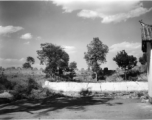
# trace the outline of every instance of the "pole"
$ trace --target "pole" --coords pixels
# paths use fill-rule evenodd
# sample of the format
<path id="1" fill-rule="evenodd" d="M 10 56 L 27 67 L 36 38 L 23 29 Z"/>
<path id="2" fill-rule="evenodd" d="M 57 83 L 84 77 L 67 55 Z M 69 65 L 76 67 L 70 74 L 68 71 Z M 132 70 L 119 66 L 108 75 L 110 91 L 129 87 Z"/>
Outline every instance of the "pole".
<path id="1" fill-rule="evenodd" d="M 151 42 L 147 42 L 147 71 L 148 85 L 148 92 L 149 98 L 149 102 L 152 103 L 152 47 Z"/>

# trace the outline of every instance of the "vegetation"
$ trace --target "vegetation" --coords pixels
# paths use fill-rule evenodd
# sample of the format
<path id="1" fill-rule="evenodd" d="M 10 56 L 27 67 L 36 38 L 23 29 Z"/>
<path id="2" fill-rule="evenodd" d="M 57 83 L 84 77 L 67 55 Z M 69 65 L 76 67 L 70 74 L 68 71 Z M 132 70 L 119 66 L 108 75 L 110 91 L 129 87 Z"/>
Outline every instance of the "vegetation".
<path id="1" fill-rule="evenodd" d="M 87 46 L 88 51 L 84 53 L 84 57 L 89 67 L 90 66 L 91 66 L 93 71 L 96 73 L 96 80 L 97 78 L 97 72 L 98 72 L 100 68 L 100 64 L 105 63 L 106 61 L 106 56 L 109 50 L 108 46 L 102 43 L 103 42 L 98 39 L 100 38 L 94 38 L 92 42 L 91 40 L 91 43 L 88 45 Z"/>
<path id="2" fill-rule="evenodd" d="M 9 72 L 15 70 L 15 67 L 12 67 L 5 69 L 9 71 L 6 76 L 5 71 L 1 66 L 0 71 L 1 72 L 0 79 L 0 89 L 1 91 L 6 90 L 10 90 L 13 95 L 14 95 L 15 99 L 38 99 L 46 97 L 49 95 L 60 96 L 62 96 L 61 92 L 60 94 L 42 88 L 41 83 L 42 83 L 46 80 L 52 80 L 56 81 L 58 80 L 62 81 L 58 78 L 55 76 L 60 77 L 65 79 L 62 80 L 66 81 L 71 80 L 69 81 L 89 82 L 93 80 L 93 79 L 102 80 L 104 79 L 109 82 L 114 81 L 123 81 L 123 78 L 130 80 L 135 80 L 142 79 L 147 80 L 145 72 L 141 73 L 140 68 L 136 68 L 137 62 L 137 58 L 132 55 L 128 55 L 125 50 L 123 50 L 117 53 L 117 54 L 113 59 L 116 63 L 121 69 L 121 73 L 118 71 L 116 72 L 107 68 L 102 69 L 100 66 L 101 64 L 106 62 L 106 56 L 109 50 L 108 46 L 102 43 L 103 42 L 98 39 L 100 38 L 93 38 L 93 40 L 87 46 L 87 52 L 84 53 L 84 57 L 88 65 L 88 70 L 81 69 L 80 73 L 76 73 L 77 69 L 77 63 L 74 61 L 70 63 L 69 62 L 69 56 L 62 47 L 55 45 L 51 43 L 45 43 L 40 45 L 42 49 L 37 51 L 38 57 L 39 61 L 40 59 L 40 64 L 45 64 L 46 66 L 45 70 L 44 70 L 45 74 L 40 75 L 38 79 L 37 78 L 33 71 L 26 76 L 21 73 Z M 26 58 L 26 62 L 23 64 L 23 68 L 32 68 L 32 66 L 35 62 L 34 58 L 30 56 Z M 143 56 L 139 58 L 139 62 L 143 65 L 145 65 L 147 61 L 147 57 L 144 53 Z M 82 90 L 79 95 L 86 97 L 86 96 L 90 96 L 92 93 L 88 90 Z M 36 70 L 36 68 L 34 69 L 30 69 L 32 70 Z M 123 76 L 124 74 L 125 72 L 125 77 Z M 48 77 L 44 76 L 46 74 Z M 126 77 L 126 73 L 127 75 L 129 77 Z M 123 74 L 123 70 L 125 71 Z"/>
<path id="3" fill-rule="evenodd" d="M 70 69 L 76 69 L 77 67 L 77 63 L 74 61 L 70 63 L 69 66 Z"/>
<path id="4" fill-rule="evenodd" d="M 27 56 L 27 60 L 26 58 L 27 63 L 31 64 L 31 65 L 35 63 L 35 62 L 34 58 L 29 56 L 28 58 Z"/>
<path id="5" fill-rule="evenodd" d="M 40 64 L 45 64 L 46 66 L 45 72 L 51 76 L 58 75 L 59 75 L 63 74 L 63 70 L 65 70 L 68 66 L 69 59 L 69 55 L 64 51 L 64 49 L 59 46 L 55 45 L 51 43 L 43 43 L 45 44 L 41 44 L 41 46 L 42 50 L 38 50 L 37 52 L 38 56 L 39 61 L 40 59 Z"/>
<path id="6" fill-rule="evenodd" d="M 145 65 L 147 62 L 147 57 L 146 53 L 143 53 L 142 57 L 139 58 L 139 62 L 143 65 Z"/>
<path id="7" fill-rule="evenodd" d="M 132 55 L 128 55 L 125 51 L 126 50 L 123 50 L 117 53 L 117 54 L 113 59 L 116 63 L 121 69 L 125 70 L 125 80 L 126 78 L 126 72 L 131 69 L 137 65 L 137 58 Z"/>
<path id="8" fill-rule="evenodd" d="M 23 65 L 23 68 L 32 68 L 32 64 L 36 63 L 35 62 L 34 58 L 29 56 L 30 57 L 27 57 L 26 61 Z"/>
<path id="9" fill-rule="evenodd" d="M 32 68 L 30 64 L 28 63 L 24 63 L 23 66 L 23 68 L 28 69 L 28 68 Z"/>

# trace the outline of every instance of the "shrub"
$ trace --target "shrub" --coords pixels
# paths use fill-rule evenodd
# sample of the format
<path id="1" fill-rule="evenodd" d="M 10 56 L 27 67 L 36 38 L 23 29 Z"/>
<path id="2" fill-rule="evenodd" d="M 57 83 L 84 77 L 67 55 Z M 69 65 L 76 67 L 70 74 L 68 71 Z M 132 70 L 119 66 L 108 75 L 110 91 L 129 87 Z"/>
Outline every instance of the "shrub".
<path id="1" fill-rule="evenodd" d="M 106 81 L 111 82 L 115 82 L 118 81 L 116 82 L 120 81 L 118 82 L 123 81 L 123 78 L 117 74 L 112 74 L 114 75 L 108 76 L 106 77 Z"/>
<path id="2" fill-rule="evenodd" d="M 15 99 L 16 99 L 30 98 L 32 95 L 30 95 L 34 93 L 31 91 L 36 90 L 39 88 L 40 88 L 40 87 L 36 81 L 34 79 L 30 78 L 28 80 L 21 83 L 16 84 L 14 87 L 14 95 Z"/>
<path id="3" fill-rule="evenodd" d="M 12 82 L 8 80 L 6 76 L 2 75 L 0 77 L 0 87 L 1 85 L 0 90 L 4 90 L 9 89 L 9 90 L 13 89 L 14 85 L 15 87 L 15 82 Z"/>
<path id="4" fill-rule="evenodd" d="M 79 93 L 80 95 L 84 97 L 89 96 L 92 94 L 92 93 L 93 92 L 88 89 L 82 89 Z"/>
<path id="5" fill-rule="evenodd" d="M 138 75 L 138 81 L 147 81 L 147 74 L 145 73 Z"/>

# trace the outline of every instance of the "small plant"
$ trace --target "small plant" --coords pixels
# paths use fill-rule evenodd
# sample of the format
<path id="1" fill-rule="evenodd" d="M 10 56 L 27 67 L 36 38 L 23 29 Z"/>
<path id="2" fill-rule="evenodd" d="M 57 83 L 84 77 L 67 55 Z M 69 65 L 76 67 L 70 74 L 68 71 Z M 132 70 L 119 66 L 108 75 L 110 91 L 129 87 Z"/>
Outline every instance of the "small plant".
<path id="1" fill-rule="evenodd" d="M 84 97 L 90 96 L 92 93 L 93 92 L 88 89 L 82 89 L 79 94 Z"/>

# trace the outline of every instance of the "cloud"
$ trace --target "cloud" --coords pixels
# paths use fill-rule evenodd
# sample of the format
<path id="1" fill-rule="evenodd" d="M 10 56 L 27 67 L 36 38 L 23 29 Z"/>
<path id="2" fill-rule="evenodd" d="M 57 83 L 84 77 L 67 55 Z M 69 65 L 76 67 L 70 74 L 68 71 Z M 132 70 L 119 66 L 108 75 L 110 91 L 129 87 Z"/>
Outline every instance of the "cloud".
<path id="1" fill-rule="evenodd" d="M 137 43 L 131 42 L 121 42 L 123 43 L 112 44 L 114 45 L 110 46 L 110 48 L 109 52 L 112 53 L 116 53 L 122 51 L 120 50 L 125 50 L 129 55 L 133 55 L 137 57 L 141 56 L 142 52 L 141 47 L 141 43 L 135 42 Z"/>
<path id="2" fill-rule="evenodd" d="M 27 60 L 24 58 L 17 59 L 7 58 L 0 58 L 0 66 L 4 67 L 8 67 L 17 66 L 17 67 L 22 66 L 22 64 Z"/>
<path id="3" fill-rule="evenodd" d="M 22 27 L 16 26 L 17 27 L 13 26 L 4 26 L 6 27 L 0 26 L 0 35 L 4 35 L 12 33 L 14 33 L 23 29 Z"/>
<path id="4" fill-rule="evenodd" d="M 29 40 L 28 42 L 24 43 L 25 45 L 29 45 L 30 44 Z"/>
<path id="5" fill-rule="evenodd" d="M 37 69 L 43 68 L 43 69 L 47 66 L 45 65 L 40 65 L 40 63 L 36 63 L 31 66 L 34 68 L 39 68 Z"/>
<path id="6" fill-rule="evenodd" d="M 42 40 L 42 37 L 39 36 L 34 39 L 38 40 Z"/>
<path id="7" fill-rule="evenodd" d="M 23 35 L 22 34 L 21 39 L 23 39 L 27 40 L 32 39 L 32 37 L 31 33 L 27 33 Z"/>
<path id="8" fill-rule="evenodd" d="M 22 67 L 23 63 L 27 62 L 26 61 L 26 59 L 24 58 L 16 59 L 8 58 L 4 59 L 6 58 L 0 58 L 0 66 L 5 67 L 3 68 L 10 67 Z M 45 68 L 47 66 L 43 65 L 38 64 L 40 63 L 36 63 L 31 66 L 34 67 L 35 67 L 39 69 L 41 68 Z"/>
<path id="9" fill-rule="evenodd" d="M 125 21 L 130 18 L 137 17 L 148 12 L 152 10 L 152 8 L 144 8 L 142 2 L 139 0 L 126 0 L 122 1 L 116 0 L 105 0 L 107 1 L 101 0 L 51 0 L 52 2 L 58 6 L 62 6 L 64 12 L 68 12 L 79 11 L 77 15 L 80 17 L 87 18 L 100 18 L 102 23 L 109 23 L 113 22 L 115 23 L 123 21 Z"/>
<path id="10" fill-rule="evenodd" d="M 15 61 L 20 62 L 24 62 L 25 60 L 25 58 L 17 59 L 8 58 L 6 59 L 4 58 L 0 58 L 0 61 L 13 62 L 17 62 Z"/>
<path id="11" fill-rule="evenodd" d="M 76 52 L 75 48 L 76 49 L 74 46 L 62 46 L 64 49 L 68 54 L 72 54 Z"/>

